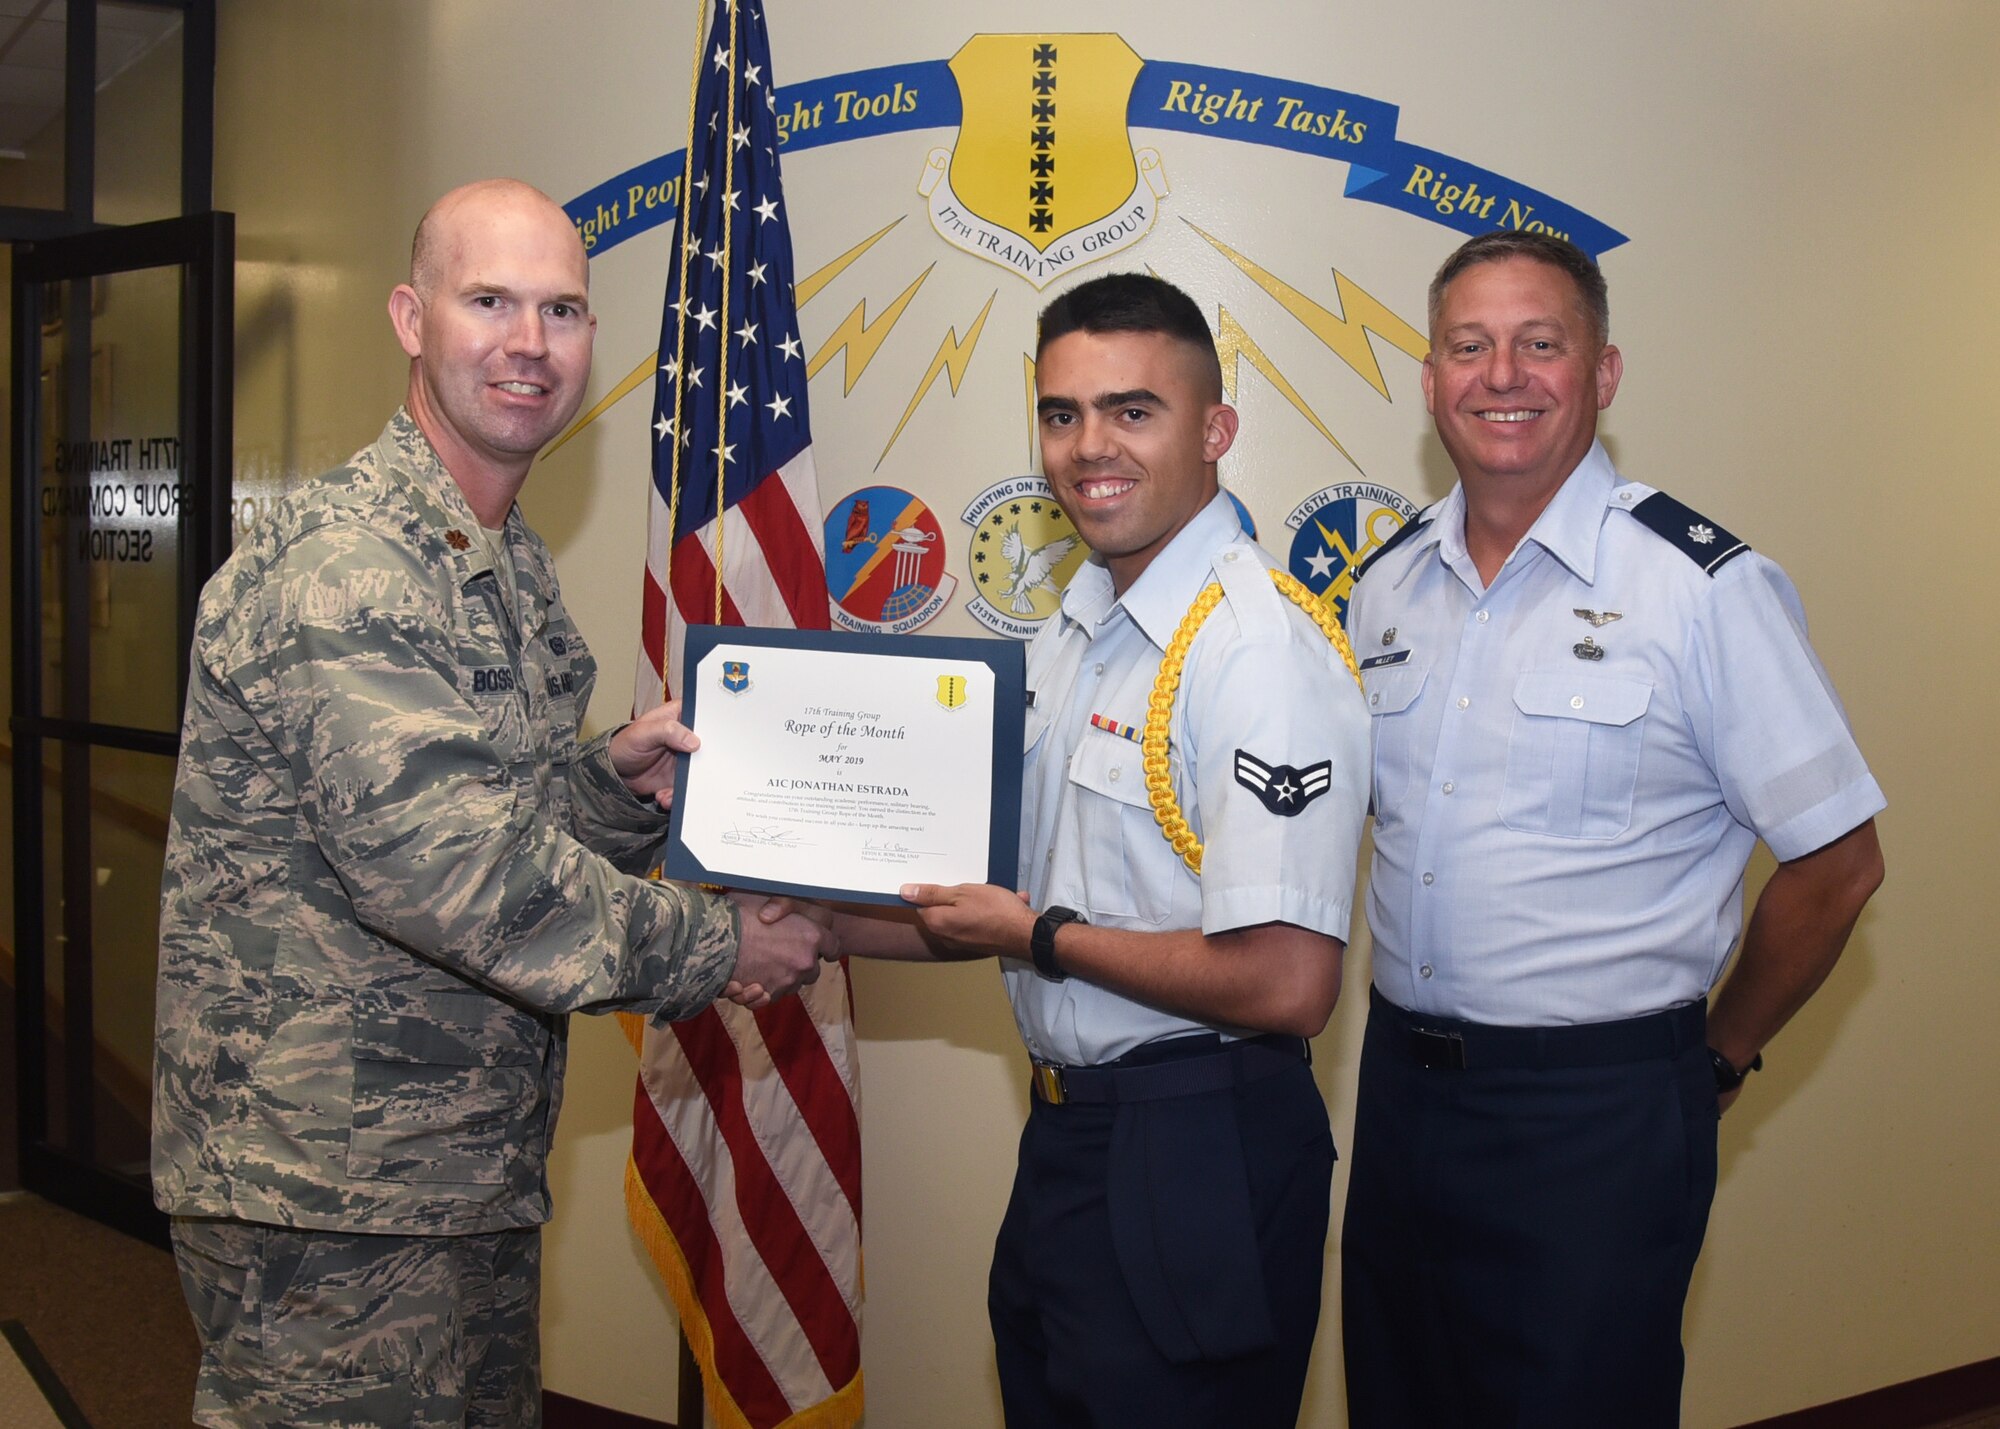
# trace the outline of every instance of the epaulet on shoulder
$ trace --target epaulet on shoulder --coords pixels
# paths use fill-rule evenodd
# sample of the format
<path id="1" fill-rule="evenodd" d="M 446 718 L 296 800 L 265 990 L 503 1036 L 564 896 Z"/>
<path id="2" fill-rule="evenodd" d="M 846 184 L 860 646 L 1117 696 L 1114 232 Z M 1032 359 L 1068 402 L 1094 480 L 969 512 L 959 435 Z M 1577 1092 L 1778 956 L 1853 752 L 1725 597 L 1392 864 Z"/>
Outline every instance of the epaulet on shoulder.
<path id="1" fill-rule="evenodd" d="M 1355 579 L 1359 580 L 1377 563 L 1407 539 L 1429 524 L 1430 516 L 1420 513 L 1417 517 L 1404 521 L 1393 534 L 1368 557 L 1357 571 Z"/>
<path id="2" fill-rule="evenodd" d="M 1707 574 L 1713 577 L 1728 561 L 1752 549 L 1733 534 L 1663 492 L 1656 492 L 1629 508 L 1633 515 L 1645 526 L 1691 560 Z"/>
<path id="3" fill-rule="evenodd" d="M 1221 552 L 1213 567 L 1216 578 L 1240 622 L 1249 626 L 1257 616 L 1276 623 L 1286 602 L 1278 592 L 1264 563 L 1247 543 L 1237 543 Z"/>

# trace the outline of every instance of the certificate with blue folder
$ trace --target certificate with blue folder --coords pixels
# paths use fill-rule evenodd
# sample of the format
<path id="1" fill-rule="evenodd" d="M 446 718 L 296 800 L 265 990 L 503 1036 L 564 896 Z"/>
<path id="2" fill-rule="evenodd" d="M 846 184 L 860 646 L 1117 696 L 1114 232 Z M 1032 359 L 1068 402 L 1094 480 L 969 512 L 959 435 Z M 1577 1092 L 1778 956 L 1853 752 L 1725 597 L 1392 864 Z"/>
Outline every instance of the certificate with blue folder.
<path id="1" fill-rule="evenodd" d="M 696 626 L 686 631 L 681 718 L 700 734 L 701 748 L 679 759 L 664 872 L 671 879 L 831 900 L 896 904 L 903 884 L 988 882 L 1011 888 L 1017 880 L 1025 691 L 1023 646 L 1010 640 Z"/>

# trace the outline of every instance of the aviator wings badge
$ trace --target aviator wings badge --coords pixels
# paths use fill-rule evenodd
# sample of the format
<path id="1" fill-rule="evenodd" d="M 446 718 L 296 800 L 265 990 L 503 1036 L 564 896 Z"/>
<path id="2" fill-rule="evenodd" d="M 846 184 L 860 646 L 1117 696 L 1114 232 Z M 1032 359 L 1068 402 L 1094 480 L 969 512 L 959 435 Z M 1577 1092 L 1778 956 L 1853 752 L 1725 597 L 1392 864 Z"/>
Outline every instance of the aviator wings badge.
<path id="1" fill-rule="evenodd" d="M 1599 627 L 1622 618 L 1622 612 L 1606 611 L 1601 612 L 1585 608 L 1575 608 L 1572 613 L 1589 623 L 1592 627 Z"/>

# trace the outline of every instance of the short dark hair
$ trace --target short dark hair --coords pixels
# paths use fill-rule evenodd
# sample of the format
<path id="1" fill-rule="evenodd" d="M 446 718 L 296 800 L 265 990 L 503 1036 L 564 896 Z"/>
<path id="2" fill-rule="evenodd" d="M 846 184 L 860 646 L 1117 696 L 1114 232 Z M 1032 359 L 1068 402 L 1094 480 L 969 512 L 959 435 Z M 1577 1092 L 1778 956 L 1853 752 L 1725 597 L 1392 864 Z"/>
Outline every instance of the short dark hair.
<path id="1" fill-rule="evenodd" d="M 1551 233 L 1503 230 L 1478 235 L 1464 243 L 1445 260 L 1428 289 L 1428 325 L 1434 335 L 1446 291 L 1452 281 L 1471 266 L 1522 256 L 1555 268 L 1567 275 L 1576 287 L 1585 317 L 1592 323 L 1600 346 L 1609 339 L 1609 312 L 1607 284 L 1597 263 L 1569 240 Z"/>
<path id="2" fill-rule="evenodd" d="M 1149 273 L 1129 272 L 1104 275 L 1077 285 L 1056 297 L 1040 313 L 1036 359 L 1050 342 L 1078 331 L 1096 334 L 1118 332 L 1161 333 L 1197 349 L 1204 357 L 1213 399 L 1220 400 L 1223 388 L 1213 333 L 1198 304 L 1177 286 Z"/>

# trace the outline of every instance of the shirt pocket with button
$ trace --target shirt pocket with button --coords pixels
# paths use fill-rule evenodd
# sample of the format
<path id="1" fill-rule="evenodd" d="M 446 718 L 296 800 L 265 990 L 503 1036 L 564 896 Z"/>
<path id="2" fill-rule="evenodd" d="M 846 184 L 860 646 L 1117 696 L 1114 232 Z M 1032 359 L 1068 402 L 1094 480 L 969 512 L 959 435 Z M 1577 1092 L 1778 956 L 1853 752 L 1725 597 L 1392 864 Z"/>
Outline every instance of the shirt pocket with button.
<path id="1" fill-rule="evenodd" d="M 1417 718 L 1413 709 L 1426 683 L 1428 667 L 1406 664 L 1366 671 L 1363 675 L 1372 736 L 1373 806 L 1379 817 L 1382 810 L 1396 808 L 1409 785 L 1415 751 Z"/>
<path id="2" fill-rule="evenodd" d="M 346 1171 L 355 1178 L 427 1183 L 498 1184 L 505 1180 L 507 1165 L 526 1150 L 541 1097 L 540 1078 L 551 1035 L 546 1023 L 532 1014 L 481 993 L 428 991 L 414 993 L 370 992 L 354 1012 L 352 1047 L 354 1082 Z"/>
<path id="3" fill-rule="evenodd" d="M 1515 687 L 1515 705 L 1499 811 L 1502 822 L 1515 831 L 1581 839 L 1613 839 L 1629 827 L 1652 686 L 1648 681 L 1580 671 L 1543 671 L 1520 674 Z"/>
<path id="4" fill-rule="evenodd" d="M 1080 833 L 1079 857 L 1090 913 L 1153 924 L 1161 923 L 1171 911 L 1173 884 L 1183 863 L 1167 843 L 1155 816 L 1147 791 L 1139 744 L 1112 734 L 1090 730 L 1074 750 L 1068 770 Z"/>

